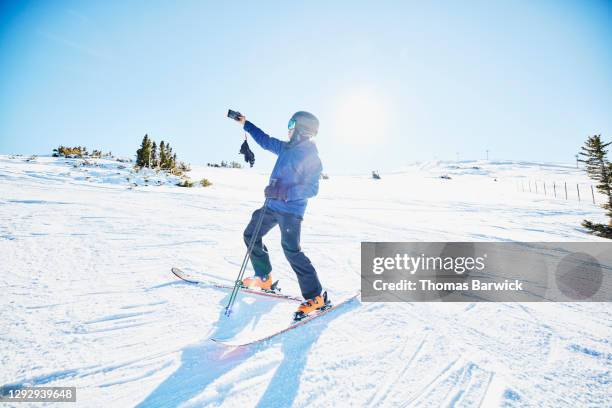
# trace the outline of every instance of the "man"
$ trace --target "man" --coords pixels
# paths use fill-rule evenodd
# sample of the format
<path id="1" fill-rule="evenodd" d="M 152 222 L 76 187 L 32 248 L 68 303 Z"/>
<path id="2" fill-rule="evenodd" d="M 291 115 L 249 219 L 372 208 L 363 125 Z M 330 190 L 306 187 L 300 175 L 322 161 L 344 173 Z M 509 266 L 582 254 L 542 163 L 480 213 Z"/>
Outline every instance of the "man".
<path id="1" fill-rule="evenodd" d="M 312 139 L 316 136 L 319 126 L 319 120 L 309 112 L 299 111 L 292 116 L 288 125 L 288 142 L 271 137 L 241 116 L 239 120 L 243 127 L 262 148 L 271 152 L 278 156 L 270 177 L 270 184 L 264 189 L 267 205 L 255 211 L 243 234 L 247 247 L 253 238 L 257 224 L 263 212 L 263 219 L 252 249 L 251 258 L 255 276 L 243 279 L 243 285 L 251 288 L 272 289 L 272 268 L 266 247 L 262 242 L 262 237 L 278 224 L 281 232 L 281 245 L 286 257 L 297 276 L 302 295 L 305 300 L 298 308 L 295 315 L 296 320 L 324 307 L 326 303 L 317 274 L 311 262 L 301 250 L 300 245 L 301 224 L 308 200 L 317 194 L 322 166 L 315 143 Z"/>

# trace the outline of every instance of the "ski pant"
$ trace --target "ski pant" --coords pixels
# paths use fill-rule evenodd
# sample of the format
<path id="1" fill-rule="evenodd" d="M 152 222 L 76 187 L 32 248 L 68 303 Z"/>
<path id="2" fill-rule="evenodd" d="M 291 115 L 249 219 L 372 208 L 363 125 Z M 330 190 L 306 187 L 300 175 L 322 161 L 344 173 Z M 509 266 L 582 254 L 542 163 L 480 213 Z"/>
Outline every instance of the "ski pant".
<path id="1" fill-rule="evenodd" d="M 291 214 L 277 212 L 265 207 L 265 211 L 259 232 L 256 237 L 250 257 L 256 276 L 264 278 L 271 272 L 272 268 L 266 246 L 262 243 L 262 237 L 278 224 L 281 232 L 281 245 L 287 259 L 297 276 L 302 295 L 306 299 L 312 299 L 321 294 L 322 288 L 315 270 L 311 262 L 301 250 L 300 244 L 301 218 Z M 244 232 L 244 240 L 248 248 L 253 236 L 264 207 L 253 212 L 252 217 Z"/>

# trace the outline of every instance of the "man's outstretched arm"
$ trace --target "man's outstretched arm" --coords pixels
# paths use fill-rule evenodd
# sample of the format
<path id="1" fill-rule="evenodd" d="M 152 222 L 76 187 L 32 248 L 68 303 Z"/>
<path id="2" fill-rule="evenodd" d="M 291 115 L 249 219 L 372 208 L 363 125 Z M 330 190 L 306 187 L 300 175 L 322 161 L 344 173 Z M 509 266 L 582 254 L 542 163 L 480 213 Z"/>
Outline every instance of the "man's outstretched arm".
<path id="1" fill-rule="evenodd" d="M 245 131 L 249 133 L 252 137 L 262 148 L 278 155 L 281 151 L 283 147 L 284 142 L 278 139 L 271 137 L 249 121 L 245 121 L 243 128 Z"/>

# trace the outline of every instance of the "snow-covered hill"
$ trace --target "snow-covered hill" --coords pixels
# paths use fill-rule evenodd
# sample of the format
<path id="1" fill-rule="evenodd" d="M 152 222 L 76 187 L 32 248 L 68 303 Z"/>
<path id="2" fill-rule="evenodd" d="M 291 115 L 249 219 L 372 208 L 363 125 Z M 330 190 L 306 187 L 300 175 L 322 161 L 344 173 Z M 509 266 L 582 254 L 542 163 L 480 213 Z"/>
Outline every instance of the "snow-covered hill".
<path id="1" fill-rule="evenodd" d="M 265 321 L 289 321 L 293 305 L 240 295 L 232 319 L 221 316 L 229 293 L 183 284 L 169 273 L 170 266 L 179 266 L 208 278 L 232 283 L 244 254 L 242 232 L 252 213 L 262 202 L 269 169 L 218 169 L 194 166 L 191 176 L 195 181 L 205 176 L 214 183 L 209 187 L 181 188 L 174 185 L 177 179 L 156 173 L 132 173 L 130 164 L 105 159 L 83 165 L 82 161 L 45 157 L 0 156 L 0 251 L 2 255 L 0 315 L 0 384 L 76 386 L 78 406 L 353 406 L 612 406 L 612 306 L 608 303 L 510 303 L 434 304 L 424 303 L 352 304 L 262 347 L 229 351 L 207 340 L 212 336 L 267 329 Z M 368 175 L 334 176 L 321 182 L 320 196 L 310 202 L 303 226 L 302 243 L 332 298 L 340 299 L 360 288 L 360 241 L 598 241 L 579 226 L 584 218 L 604 221 L 602 210 L 591 203 L 589 179 L 572 165 L 485 161 L 416 164 L 373 181 Z M 298 293 L 297 282 L 281 252 L 278 231 L 271 232 L 266 241 L 284 292 Z M 570 185 L 569 199 L 521 191 L 527 181 Z M 577 202 L 576 182 L 587 197 Z"/>

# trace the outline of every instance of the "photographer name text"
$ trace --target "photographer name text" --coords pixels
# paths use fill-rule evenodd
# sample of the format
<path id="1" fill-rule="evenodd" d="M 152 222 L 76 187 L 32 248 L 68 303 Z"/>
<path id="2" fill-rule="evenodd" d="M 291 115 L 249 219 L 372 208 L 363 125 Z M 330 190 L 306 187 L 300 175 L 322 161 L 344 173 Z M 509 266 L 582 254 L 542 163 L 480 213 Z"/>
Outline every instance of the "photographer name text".
<path id="1" fill-rule="evenodd" d="M 374 280 L 372 283 L 374 290 L 379 291 L 445 291 L 465 291 L 469 290 L 476 291 L 523 291 L 523 282 L 516 280 L 512 281 L 506 280 L 503 282 L 484 282 L 474 279 L 469 282 L 437 282 L 427 279 L 421 279 L 417 281 L 401 280 L 397 282 L 385 282 L 382 280 Z"/>

